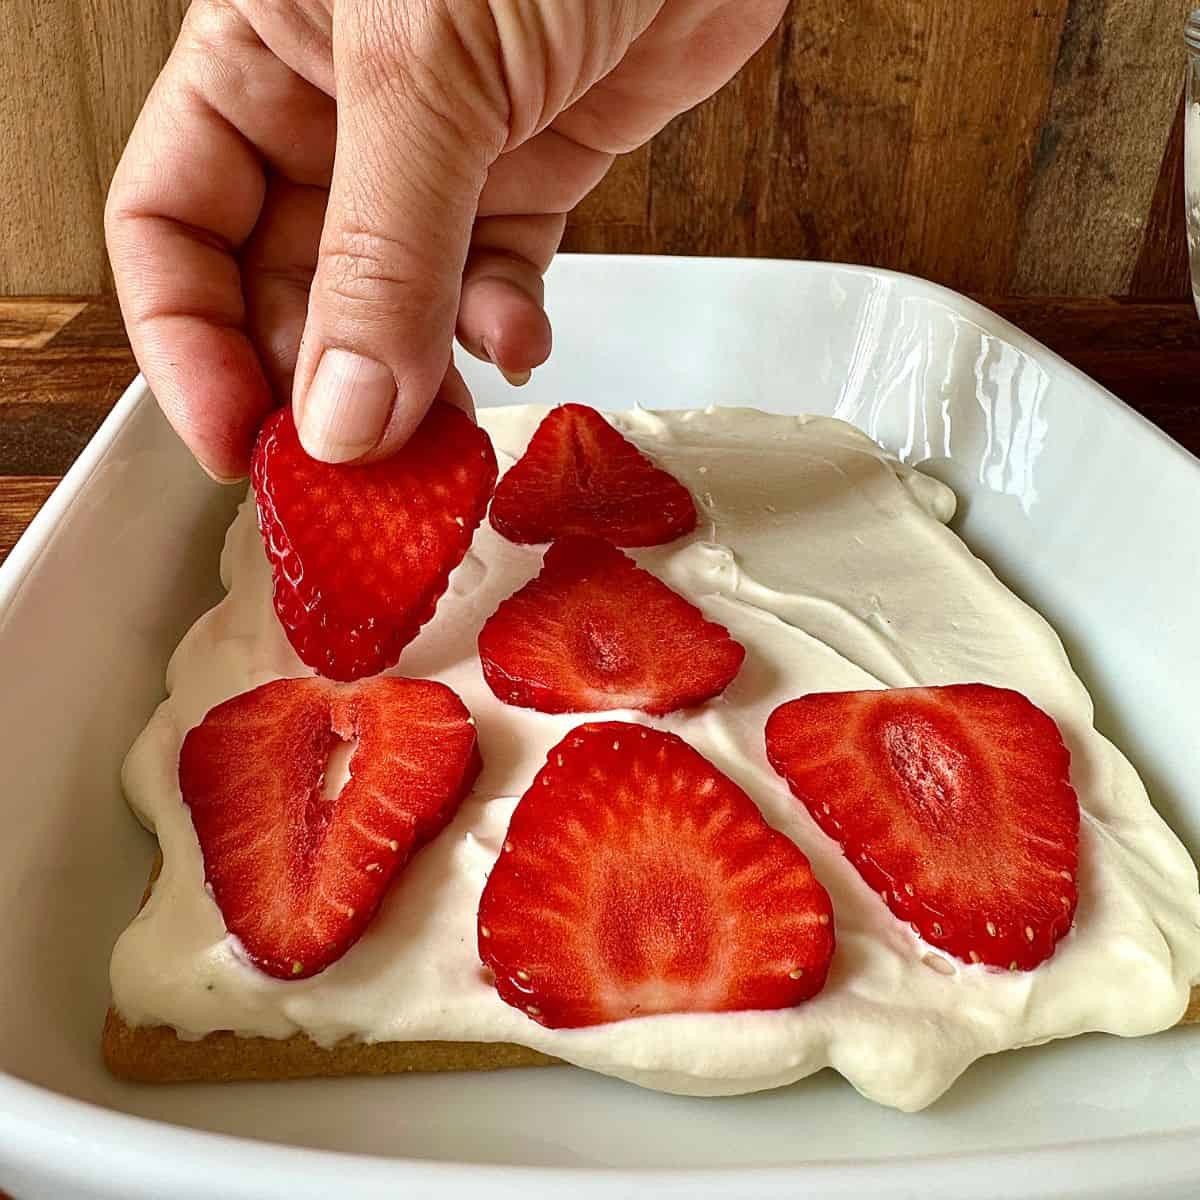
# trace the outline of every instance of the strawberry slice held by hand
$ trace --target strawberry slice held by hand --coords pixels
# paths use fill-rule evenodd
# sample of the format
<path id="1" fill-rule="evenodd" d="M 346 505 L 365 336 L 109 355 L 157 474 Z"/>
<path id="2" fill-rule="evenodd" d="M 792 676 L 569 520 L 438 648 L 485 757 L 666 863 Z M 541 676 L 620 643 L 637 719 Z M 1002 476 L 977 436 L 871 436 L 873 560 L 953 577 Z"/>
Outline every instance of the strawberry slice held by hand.
<path id="1" fill-rule="evenodd" d="M 268 974 L 288 980 L 314 976 L 346 953 L 367 927 L 389 885 L 414 852 L 444 828 L 481 769 L 475 731 L 468 712 L 454 693 L 440 683 L 388 677 L 348 685 L 311 678 L 276 680 L 217 705 L 185 738 L 179 759 L 179 783 L 202 849 L 206 878 L 229 932 L 237 936 L 250 960 Z M 326 776 L 332 754 L 344 743 L 353 743 L 349 778 L 339 790 Z"/>
<path id="2" fill-rule="evenodd" d="M 537 428 L 523 457 L 503 476 L 492 505 L 490 519 L 495 529 L 513 543 L 543 543 L 571 534 L 594 535 L 619 546 L 649 546 L 667 543 L 694 530 L 696 520 L 695 505 L 689 492 L 670 474 L 656 466 L 594 409 L 569 403 L 552 410 Z"/>
<path id="3" fill-rule="evenodd" d="M 767 824 L 749 797 L 679 737 L 633 724 L 610 722 L 579 726 L 550 752 L 547 762 L 514 811 L 503 848 L 484 889 L 478 915 L 478 948 L 502 999 L 545 1027 L 558 1028 L 589 1026 L 652 1014 L 770 1009 L 794 1006 L 817 993 L 824 984 L 835 945 L 831 903 L 800 849 Z"/>
<path id="4" fill-rule="evenodd" d="M 274 577 L 274 607 L 279 620 L 300 659 L 328 679 L 351 680 L 378 673 L 395 664 L 404 648 L 431 617 L 454 569 L 466 554 L 495 484 L 497 467 L 490 439 L 461 410 L 437 401 L 410 440 L 391 458 L 367 464 L 327 464 L 310 458 L 301 446 L 290 410 L 279 410 L 263 425 L 254 454 L 252 473 L 260 528 Z"/>
<path id="5" fill-rule="evenodd" d="M 784 704 L 771 715 L 766 728 L 767 756 L 811 814 L 898 918 L 909 923 L 929 943 L 965 961 L 1028 971 L 1050 956 L 1071 925 L 1075 911 L 1080 809 L 1069 779 L 1069 755 L 1055 722 L 1018 692 L 980 684 L 812 695 Z"/>
<path id="6" fill-rule="evenodd" d="M 541 574 L 502 604 L 482 629 L 478 644 L 485 679 L 496 696 L 506 703 L 550 713 L 635 709 L 658 715 L 699 704 L 723 691 L 740 669 L 746 651 L 720 625 L 707 621 L 700 610 L 607 542 L 592 537 L 572 536 L 557 541 L 546 554 Z"/>

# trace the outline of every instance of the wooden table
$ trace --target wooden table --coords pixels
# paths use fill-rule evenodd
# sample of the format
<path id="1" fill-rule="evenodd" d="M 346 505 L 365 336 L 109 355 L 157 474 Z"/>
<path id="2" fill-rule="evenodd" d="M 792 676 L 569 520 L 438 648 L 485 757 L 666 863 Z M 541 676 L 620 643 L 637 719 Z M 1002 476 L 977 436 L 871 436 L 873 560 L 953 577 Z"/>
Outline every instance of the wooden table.
<path id="1" fill-rule="evenodd" d="M 0 299 L 0 562 L 137 371 L 115 305 L 107 298 Z M 985 298 L 984 302 L 1058 352 L 1135 407 L 1190 450 L 1200 456 L 1200 322 L 1190 304 L 1129 302 L 1110 299 L 1054 300 Z"/>

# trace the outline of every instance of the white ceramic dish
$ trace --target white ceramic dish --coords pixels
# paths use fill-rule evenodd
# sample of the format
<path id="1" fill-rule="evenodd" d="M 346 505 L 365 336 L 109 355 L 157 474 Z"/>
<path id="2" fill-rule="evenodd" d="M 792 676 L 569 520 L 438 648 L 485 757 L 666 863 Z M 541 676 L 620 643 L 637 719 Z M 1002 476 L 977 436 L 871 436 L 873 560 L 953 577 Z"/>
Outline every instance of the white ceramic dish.
<path id="1" fill-rule="evenodd" d="M 216 555 L 239 491 L 211 485 L 167 429 L 142 384 L 133 385 L 0 571 L 0 1096 L 0 1184 L 22 1200 L 71 1197 L 430 1196 L 523 1196 L 843 1197 L 881 1193 L 930 1197 L 1193 1197 L 1200 1192 L 1200 1031 L 1181 1030 L 1134 1042 L 1094 1036 L 983 1061 L 932 1109 L 912 1117 L 870 1105 L 830 1072 L 791 1089 L 718 1102 L 662 1096 L 573 1070 L 257 1085 L 138 1088 L 108 1079 L 97 1056 L 111 945 L 139 901 L 153 846 L 126 811 L 117 785 L 120 759 L 161 694 L 164 662 L 188 623 L 217 598 Z M 1200 759 L 1194 713 L 1200 658 L 1195 596 L 1200 592 L 1200 463 L 1077 371 L 1000 319 L 959 296 L 910 278 L 854 268 L 798 263 L 564 257 L 553 267 L 547 292 L 558 338 L 554 357 L 520 399 L 679 408 L 725 403 L 838 414 L 953 485 L 962 501 L 959 531 L 1058 628 L 1098 703 L 1099 724 L 1138 765 L 1159 808 L 1190 846 L 1200 846 Z M 480 404 L 513 398 L 488 369 L 463 364 Z"/>

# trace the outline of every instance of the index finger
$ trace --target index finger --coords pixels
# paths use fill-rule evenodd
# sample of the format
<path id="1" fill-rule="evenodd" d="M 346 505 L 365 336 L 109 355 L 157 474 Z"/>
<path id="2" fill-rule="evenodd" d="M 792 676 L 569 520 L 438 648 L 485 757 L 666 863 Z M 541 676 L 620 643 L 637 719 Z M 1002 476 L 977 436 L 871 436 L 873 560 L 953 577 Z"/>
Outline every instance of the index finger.
<path id="1" fill-rule="evenodd" d="M 245 475 L 257 429 L 275 401 L 247 329 L 242 286 L 236 252 L 255 226 L 265 195 L 265 174 L 259 153 L 209 97 L 214 81 L 196 77 L 197 51 L 215 37 L 238 37 L 236 26 L 214 30 L 201 5 L 196 5 L 134 128 L 111 187 L 106 212 L 106 233 L 117 289 L 134 353 L 166 416 L 206 470 L 222 480 Z M 220 70 L 222 47 L 207 50 L 215 70 Z"/>

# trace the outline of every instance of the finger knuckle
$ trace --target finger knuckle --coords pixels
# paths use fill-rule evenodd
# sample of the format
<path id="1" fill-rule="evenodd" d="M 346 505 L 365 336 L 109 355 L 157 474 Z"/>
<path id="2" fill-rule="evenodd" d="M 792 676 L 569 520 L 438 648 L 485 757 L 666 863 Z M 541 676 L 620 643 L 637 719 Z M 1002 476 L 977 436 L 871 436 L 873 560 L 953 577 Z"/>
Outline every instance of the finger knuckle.
<path id="1" fill-rule="evenodd" d="M 243 39 L 247 31 L 247 21 L 234 0 L 196 0 L 189 8 L 185 21 L 184 31 L 194 44 L 210 51 L 223 52 L 233 41 Z"/>
<path id="2" fill-rule="evenodd" d="M 375 106 L 419 112 L 429 130 L 443 130 L 448 140 L 468 135 L 474 139 L 496 138 L 505 121 L 508 104 L 487 4 L 482 0 L 459 0 L 453 5 L 431 3 L 425 0 L 400 5 L 388 0 L 372 0 L 363 6 L 351 37 L 356 89 Z"/>
<path id="3" fill-rule="evenodd" d="M 200 98 L 205 105 L 220 104 L 220 98 L 243 95 L 249 90 L 244 61 L 244 47 L 256 38 L 254 31 L 231 0 L 196 0 L 189 12 L 178 52 L 184 56 L 185 65 L 181 80 L 184 92 Z"/>
<path id="4" fill-rule="evenodd" d="M 428 297 L 428 273 L 415 267 L 405 268 L 413 259 L 411 248 L 385 233 L 358 227 L 351 227 L 339 231 L 321 253 L 320 277 L 326 291 L 353 306 L 363 308 L 419 308 L 424 302 L 417 297 Z"/>
<path id="5" fill-rule="evenodd" d="M 331 24 L 329 8 L 319 0 L 215 0 L 240 14 L 243 28 L 290 63 L 295 61 L 328 60 L 332 53 Z"/>

